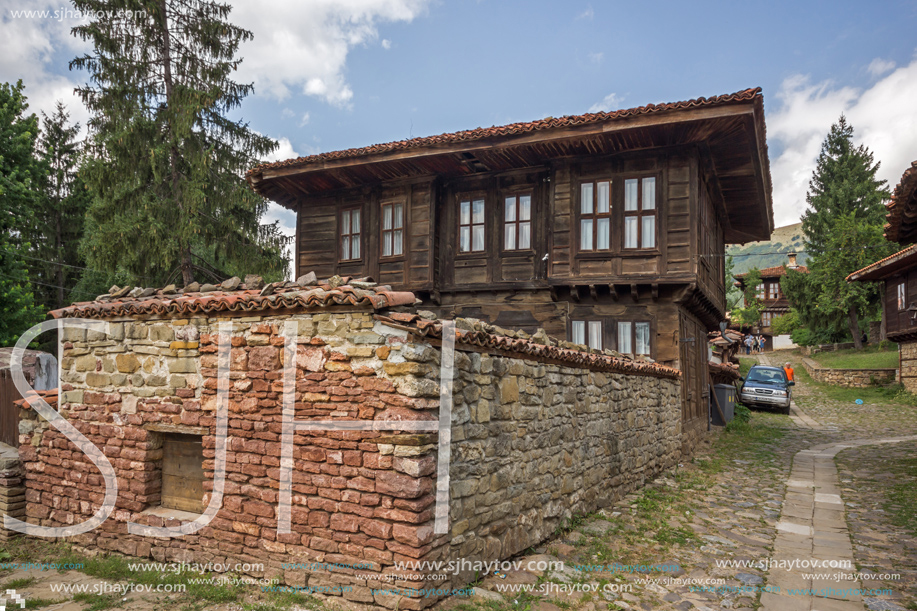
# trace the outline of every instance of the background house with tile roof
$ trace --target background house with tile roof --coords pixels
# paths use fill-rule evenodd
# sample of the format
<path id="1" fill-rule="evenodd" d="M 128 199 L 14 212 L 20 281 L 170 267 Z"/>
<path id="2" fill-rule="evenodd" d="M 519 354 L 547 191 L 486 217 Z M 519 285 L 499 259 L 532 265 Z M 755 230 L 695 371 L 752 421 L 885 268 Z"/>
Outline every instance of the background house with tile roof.
<path id="1" fill-rule="evenodd" d="M 761 277 L 761 282 L 757 287 L 757 298 L 763 302 L 764 307 L 761 312 L 761 316 L 757 325 L 748 331 L 754 334 L 763 336 L 766 341 L 764 350 L 782 349 L 795 347 L 789 335 L 775 335 L 771 328 L 774 319 L 789 313 L 791 305 L 784 294 L 779 280 L 786 275 L 788 268 L 804 273 L 808 273 L 808 267 L 797 264 L 796 253 L 789 253 L 785 264 L 759 270 Z M 737 286 L 744 291 L 745 287 L 744 280 L 748 274 L 735 274 Z"/>
<path id="2" fill-rule="evenodd" d="M 298 274 L 310 269 L 322 276 L 368 276 L 397 290 L 411 290 L 437 317 L 474 317 L 499 326 L 531 333 L 541 327 L 554 337 L 652 359 L 683 371 L 683 421 L 688 445 L 708 426 L 707 335 L 725 319 L 724 244 L 766 240 L 774 229 L 762 91 L 752 88 L 735 94 L 471 130 L 331 152 L 261 165 L 249 171 L 246 178 L 255 191 L 298 213 L 295 261 Z"/>

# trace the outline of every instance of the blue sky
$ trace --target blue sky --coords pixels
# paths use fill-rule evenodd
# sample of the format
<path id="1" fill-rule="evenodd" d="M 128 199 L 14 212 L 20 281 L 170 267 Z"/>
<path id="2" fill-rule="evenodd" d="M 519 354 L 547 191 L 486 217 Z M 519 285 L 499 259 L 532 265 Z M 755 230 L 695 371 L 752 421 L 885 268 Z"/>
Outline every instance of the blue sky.
<path id="1" fill-rule="evenodd" d="M 917 151 L 917 2 L 620 2 L 500 2 L 493 0 L 279 0 L 233 2 L 232 20 L 256 35 L 240 49 L 244 61 L 237 80 L 255 82 L 256 94 L 246 100 L 239 113 L 253 128 L 281 141 L 275 159 L 483 126 L 716 95 L 759 85 L 764 91 L 777 226 L 797 221 L 805 206 L 805 192 L 820 145 L 831 123 L 846 111 L 859 140 L 871 148 L 882 163 L 881 175 L 894 185 Z M 0 0 L 0 80 L 23 79 L 34 110 L 50 108 L 56 98 L 71 104 L 74 117 L 85 122 L 86 114 L 71 92 L 86 76 L 67 71 L 68 60 L 85 48 L 67 33 L 80 18 L 14 18 L 12 10 L 61 10 L 62 2 Z M 292 216 L 274 207 L 270 215 L 291 228 Z"/>

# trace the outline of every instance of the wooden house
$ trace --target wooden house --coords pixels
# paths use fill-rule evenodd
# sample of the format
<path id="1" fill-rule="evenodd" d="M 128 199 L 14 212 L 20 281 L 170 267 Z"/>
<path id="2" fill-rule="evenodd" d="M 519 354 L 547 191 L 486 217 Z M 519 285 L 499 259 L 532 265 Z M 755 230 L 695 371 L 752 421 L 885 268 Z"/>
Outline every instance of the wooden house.
<path id="1" fill-rule="evenodd" d="M 909 246 L 900 251 L 851 274 L 847 277 L 847 281 L 883 282 L 882 319 L 886 338 L 899 344 L 899 366 L 901 382 L 909 392 L 917 392 L 917 161 L 914 161 L 902 176 L 887 207 L 887 223 L 885 229 L 885 236 L 887 240 Z"/>
<path id="2" fill-rule="evenodd" d="M 759 88 L 728 95 L 471 130 L 326 153 L 260 165 L 246 174 L 253 190 L 297 212 L 296 275 L 314 270 L 319 276 L 369 276 L 396 289 L 413 291 L 429 309 L 442 316 L 477 317 L 499 326 L 532 332 L 541 326 L 551 335 L 598 348 L 647 357 L 683 370 L 685 436 L 707 428 L 707 334 L 725 318 L 724 245 L 769 239 L 773 226 L 770 173 L 765 134 L 763 97 Z"/>
<path id="3" fill-rule="evenodd" d="M 766 340 L 765 350 L 794 347 L 788 336 L 775 335 L 771 328 L 773 320 L 790 312 L 791 305 L 783 292 L 780 282 L 781 278 L 786 275 L 788 269 L 808 274 L 808 268 L 797 264 L 797 253 L 789 253 L 787 263 L 783 265 L 760 269 L 761 281 L 756 288 L 756 297 L 764 304 L 758 324 L 748 331 L 754 334 L 763 336 Z M 745 282 L 746 274 L 736 274 L 736 284 L 743 292 L 746 287 Z"/>

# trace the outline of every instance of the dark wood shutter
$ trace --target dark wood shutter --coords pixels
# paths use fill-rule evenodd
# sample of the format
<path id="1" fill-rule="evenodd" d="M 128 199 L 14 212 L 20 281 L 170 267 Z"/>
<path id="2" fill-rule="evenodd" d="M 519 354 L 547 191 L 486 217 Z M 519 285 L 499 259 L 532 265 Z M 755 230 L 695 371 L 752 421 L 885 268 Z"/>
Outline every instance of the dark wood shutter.
<path id="1" fill-rule="evenodd" d="M 180 434 L 164 434 L 163 440 L 162 497 L 161 503 L 162 507 L 195 512 L 203 512 L 203 457 L 202 440 L 200 436 Z"/>

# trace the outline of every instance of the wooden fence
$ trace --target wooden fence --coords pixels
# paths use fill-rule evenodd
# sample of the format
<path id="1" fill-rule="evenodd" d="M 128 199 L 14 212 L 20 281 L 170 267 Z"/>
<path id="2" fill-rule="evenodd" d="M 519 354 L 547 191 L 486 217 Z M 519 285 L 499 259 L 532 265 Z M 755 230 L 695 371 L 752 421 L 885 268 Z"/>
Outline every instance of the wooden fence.
<path id="1" fill-rule="evenodd" d="M 15 448 L 18 447 L 18 408 L 12 403 L 21 397 L 14 385 L 11 371 L 8 369 L 0 369 L 0 442 L 7 444 Z"/>

